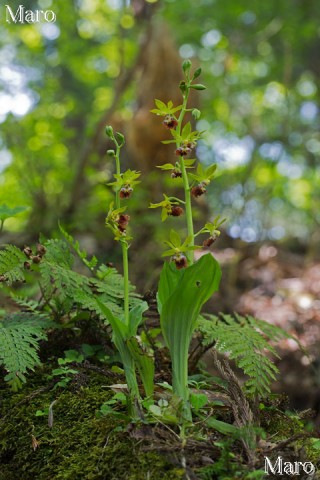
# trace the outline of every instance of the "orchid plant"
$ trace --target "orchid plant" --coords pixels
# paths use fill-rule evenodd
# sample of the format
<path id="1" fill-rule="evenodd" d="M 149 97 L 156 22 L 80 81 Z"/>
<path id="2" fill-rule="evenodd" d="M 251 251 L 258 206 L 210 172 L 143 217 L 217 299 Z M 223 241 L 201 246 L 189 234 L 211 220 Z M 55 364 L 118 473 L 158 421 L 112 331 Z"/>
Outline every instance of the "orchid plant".
<path id="1" fill-rule="evenodd" d="M 158 305 L 162 333 L 166 344 L 170 352 L 172 364 L 172 384 L 173 392 L 181 402 L 181 415 L 184 420 L 191 420 L 191 411 L 189 401 L 188 378 L 188 354 L 192 336 L 197 326 L 198 318 L 203 305 L 219 287 L 221 273 L 219 265 L 211 253 L 205 254 L 195 263 L 194 251 L 209 247 L 220 234 L 219 226 L 225 221 L 218 216 L 211 222 L 207 222 L 198 232 L 194 232 L 192 197 L 196 198 L 206 193 L 206 189 L 215 176 L 216 170 L 216 164 L 210 165 L 206 168 L 194 158 L 189 158 L 193 153 L 203 132 L 193 130 L 190 121 L 184 122 L 185 116 L 189 111 L 196 120 L 200 117 L 200 110 L 188 107 L 189 94 L 192 89 L 199 90 L 204 90 L 206 86 L 193 82 L 201 75 L 201 68 L 196 69 L 191 75 L 191 60 L 186 60 L 183 64 L 184 79 L 180 84 L 180 89 L 182 96 L 182 103 L 175 107 L 171 101 L 166 104 L 160 100 L 155 100 L 156 108 L 150 111 L 159 116 L 164 117 L 163 124 L 171 133 L 173 139 L 162 141 L 166 144 L 172 143 L 176 146 L 175 155 L 179 158 L 173 163 L 167 163 L 158 167 L 162 170 L 171 172 L 172 179 L 182 179 L 184 198 L 170 197 L 164 194 L 164 201 L 150 205 L 151 209 L 161 207 L 162 211 L 161 217 L 163 222 L 170 216 L 181 216 L 185 207 L 187 235 L 183 241 L 180 235 L 175 229 L 170 231 L 169 238 L 166 242 L 169 249 L 164 252 L 162 256 L 169 256 L 171 261 L 164 264 L 160 277 L 158 292 Z M 208 235 L 201 246 L 195 245 L 195 238 L 202 234 Z"/>

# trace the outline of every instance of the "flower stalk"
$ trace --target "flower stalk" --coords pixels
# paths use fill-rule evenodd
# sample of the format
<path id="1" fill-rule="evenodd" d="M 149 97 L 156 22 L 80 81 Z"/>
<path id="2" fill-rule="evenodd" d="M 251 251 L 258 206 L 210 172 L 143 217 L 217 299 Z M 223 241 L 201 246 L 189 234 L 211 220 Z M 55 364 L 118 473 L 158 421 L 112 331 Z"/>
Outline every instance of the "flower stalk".
<path id="1" fill-rule="evenodd" d="M 129 323 L 129 273 L 128 256 L 128 252 L 129 246 L 127 240 L 121 238 L 120 240 L 122 252 L 123 275 L 124 281 L 124 319 L 127 326 Z M 121 174 L 120 153 L 122 145 L 118 143 L 117 137 L 113 137 L 116 147 L 115 157 L 116 169 L 116 173 L 120 178 Z M 116 208 L 120 209 L 121 206 L 120 189 L 116 187 L 115 198 Z"/>

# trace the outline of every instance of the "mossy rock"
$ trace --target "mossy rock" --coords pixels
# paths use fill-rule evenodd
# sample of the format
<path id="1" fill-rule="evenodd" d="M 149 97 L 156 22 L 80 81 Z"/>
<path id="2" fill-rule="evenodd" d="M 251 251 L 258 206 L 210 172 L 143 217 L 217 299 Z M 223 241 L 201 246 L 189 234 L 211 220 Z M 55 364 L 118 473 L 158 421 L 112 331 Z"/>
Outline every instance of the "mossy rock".
<path id="1" fill-rule="evenodd" d="M 123 423 L 114 417 L 99 417 L 95 414 L 110 395 L 102 385 L 106 385 L 106 378 L 90 374 L 90 381 L 73 391 L 67 390 L 50 390 L 43 393 L 35 394 L 41 379 L 38 374 L 29 378 L 29 382 L 23 391 L 16 394 L 11 393 L 4 384 L 0 385 L 0 392 L 2 399 L 0 409 L 0 452 L 0 480 L 140 480 L 147 479 L 176 480 L 183 477 L 184 472 L 175 468 L 159 454 L 142 451 L 137 443 L 130 439 Z M 45 409 L 53 400 L 57 400 L 53 407 L 54 416 L 53 427 L 49 428 L 46 416 L 35 416 L 36 411 Z"/>

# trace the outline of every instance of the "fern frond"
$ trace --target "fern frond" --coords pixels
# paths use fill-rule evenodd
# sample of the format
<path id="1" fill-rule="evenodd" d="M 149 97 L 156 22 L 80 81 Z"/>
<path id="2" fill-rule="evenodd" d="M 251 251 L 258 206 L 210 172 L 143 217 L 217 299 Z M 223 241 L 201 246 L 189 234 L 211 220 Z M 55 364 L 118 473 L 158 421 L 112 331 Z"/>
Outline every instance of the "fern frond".
<path id="1" fill-rule="evenodd" d="M 98 261 L 98 259 L 94 256 L 89 260 L 88 261 L 88 256 L 86 251 L 81 249 L 79 242 L 75 240 L 74 239 L 69 233 L 65 231 L 61 225 L 59 223 L 59 227 L 60 231 L 66 240 L 69 244 L 75 251 L 84 264 L 85 264 L 92 272 L 97 265 Z"/>
<path id="2" fill-rule="evenodd" d="M 115 316 L 121 317 L 123 314 L 124 292 L 123 277 L 116 269 L 102 264 L 99 267 L 96 273 L 97 278 L 91 278 L 90 280 L 93 290 L 100 302 L 108 306 L 108 307 Z M 129 299 L 130 309 L 141 302 L 141 297 L 135 292 L 135 288 L 130 282 L 129 287 Z M 98 309 L 94 309 L 98 315 L 106 320 L 104 314 L 98 306 Z M 90 305 L 92 306 L 96 304 L 96 299 L 95 301 Z M 82 304 L 84 308 L 84 304 Z"/>
<path id="3" fill-rule="evenodd" d="M 24 281 L 25 279 L 24 263 L 26 260 L 24 253 L 20 249 L 13 245 L 5 245 L 4 249 L 0 251 L 0 275 L 3 275 L 5 277 L 5 281 L 10 285 L 16 281 Z"/>
<path id="4" fill-rule="evenodd" d="M 38 301 L 31 299 L 20 297 L 14 294 L 14 292 L 10 292 L 11 297 L 18 306 L 22 308 L 23 311 L 36 313 L 39 315 L 43 315 L 39 313 L 38 312 L 39 305 Z"/>
<path id="5" fill-rule="evenodd" d="M 96 278 L 90 280 L 95 286 L 100 293 L 104 293 L 111 296 L 115 298 L 119 298 L 123 299 L 124 283 L 123 276 L 114 268 L 101 264 L 96 273 Z M 137 298 L 141 297 L 135 292 L 135 287 L 130 282 L 129 287 L 129 294 L 131 298 Z"/>
<path id="6" fill-rule="evenodd" d="M 39 266 L 39 268 L 41 275 L 41 284 L 44 295 L 49 298 L 55 293 L 59 298 L 59 302 L 63 302 L 68 298 L 73 298 L 76 292 L 81 291 L 90 293 L 89 283 L 89 279 L 83 275 L 72 270 L 72 267 L 74 259 L 66 243 L 60 240 L 50 240 L 46 242 L 46 247 L 47 251 Z"/>
<path id="7" fill-rule="evenodd" d="M 230 358 L 234 360 L 239 368 L 241 368 L 249 378 L 245 384 L 248 393 L 264 395 L 270 392 L 270 384 L 276 377 L 278 370 L 274 363 L 267 357 L 268 353 L 273 355 L 279 357 L 276 351 L 270 343 L 270 341 L 277 341 L 282 338 L 293 338 L 281 329 L 264 321 L 255 318 L 250 316 L 245 317 L 235 314 L 234 316 L 221 314 L 220 317 L 212 315 L 207 315 L 199 319 L 199 329 L 203 336 L 203 341 L 205 345 L 215 342 L 215 349 L 221 352 L 227 352 Z"/>
<path id="8" fill-rule="evenodd" d="M 82 309 L 87 310 L 96 314 L 103 321 L 107 322 L 107 319 L 97 300 L 105 305 L 107 305 L 114 315 L 119 316 L 123 315 L 123 309 L 115 299 L 109 296 L 106 296 L 102 294 L 98 295 L 93 293 L 89 294 L 85 292 L 77 291 L 74 296 L 74 300 Z"/>
<path id="9" fill-rule="evenodd" d="M 36 314 L 28 313 L 15 313 L 6 316 L 0 319 L 0 364 L 4 366 L 5 370 L 8 372 L 5 379 L 11 386 L 14 391 L 18 390 L 26 380 L 25 374 L 30 370 L 34 370 L 35 366 L 41 364 L 38 355 L 39 344 L 40 340 L 46 339 L 46 335 L 44 329 L 48 327 L 48 323 L 43 318 Z"/>

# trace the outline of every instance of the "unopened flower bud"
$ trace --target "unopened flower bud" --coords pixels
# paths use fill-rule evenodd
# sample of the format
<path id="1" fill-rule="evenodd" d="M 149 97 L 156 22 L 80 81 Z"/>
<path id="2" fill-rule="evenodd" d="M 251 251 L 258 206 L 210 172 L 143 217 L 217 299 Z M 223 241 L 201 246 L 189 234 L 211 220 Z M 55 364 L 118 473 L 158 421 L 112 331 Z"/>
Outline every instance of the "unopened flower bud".
<path id="1" fill-rule="evenodd" d="M 188 146 L 184 145 L 185 146 L 180 146 L 177 150 L 176 148 L 175 154 L 178 156 L 187 156 L 191 151 L 191 150 Z"/>
<path id="2" fill-rule="evenodd" d="M 26 261 L 24 263 L 24 267 L 26 270 L 30 270 L 31 266 L 30 262 Z"/>
<path id="3" fill-rule="evenodd" d="M 41 261 L 41 257 L 40 255 L 36 255 L 31 257 L 33 263 L 35 264 L 39 264 Z"/>
<path id="4" fill-rule="evenodd" d="M 112 126 L 106 126 L 105 131 L 106 135 L 110 138 L 113 138 L 113 130 Z"/>
<path id="5" fill-rule="evenodd" d="M 176 217 L 181 216 L 183 214 L 183 210 L 180 206 L 176 206 L 174 205 L 171 210 L 170 215 Z"/>
<path id="6" fill-rule="evenodd" d="M 2 283 L 6 281 L 6 279 L 5 275 L 0 275 L 0 283 Z"/>
<path id="7" fill-rule="evenodd" d="M 179 87 L 183 95 L 187 92 L 188 88 L 185 81 L 181 81 Z"/>
<path id="8" fill-rule="evenodd" d="M 111 149 L 109 150 L 107 150 L 107 155 L 111 157 L 115 157 L 115 151 Z"/>
<path id="9" fill-rule="evenodd" d="M 191 193 L 196 199 L 205 193 L 206 193 L 206 189 L 204 185 L 201 183 L 191 189 Z"/>
<path id="10" fill-rule="evenodd" d="M 182 174 L 180 170 L 176 169 L 175 169 L 173 170 L 172 170 L 171 174 L 171 178 L 175 178 L 182 177 Z"/>
<path id="11" fill-rule="evenodd" d="M 23 251 L 25 255 L 26 255 L 29 259 L 32 254 L 32 250 L 29 246 L 25 246 L 27 247 L 24 247 Z"/>
<path id="12" fill-rule="evenodd" d="M 184 60 L 184 61 L 182 65 L 183 70 L 185 73 L 189 71 L 192 65 L 191 61 L 188 59 Z"/>
<path id="13" fill-rule="evenodd" d="M 125 140 L 124 135 L 119 132 L 116 132 L 115 137 L 116 141 L 118 142 L 119 146 L 122 146 L 125 142 Z"/>
<path id="14" fill-rule="evenodd" d="M 45 254 L 47 250 L 45 246 L 39 243 L 36 246 L 36 251 L 38 255 L 42 257 L 44 254 L 45 256 Z"/>
<path id="15" fill-rule="evenodd" d="M 213 235 L 211 236 L 207 239 L 203 241 L 203 246 L 205 247 L 209 247 L 215 242 L 217 238 L 216 235 Z"/>
<path id="16" fill-rule="evenodd" d="M 207 88 L 204 85 L 200 84 L 192 84 L 194 85 L 190 85 L 190 88 L 197 90 L 204 90 Z"/>
<path id="17" fill-rule="evenodd" d="M 124 232 L 126 229 L 128 225 L 130 218 L 130 216 L 126 214 L 121 214 L 117 222 L 118 224 L 118 228 L 120 232 Z"/>
<path id="18" fill-rule="evenodd" d="M 200 76 L 200 75 L 202 71 L 203 70 L 199 67 L 200 68 L 196 69 L 193 75 L 193 79 L 195 79 Z"/>

